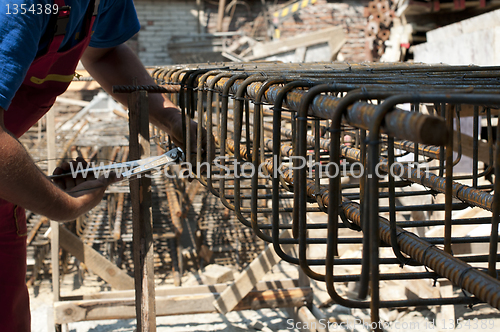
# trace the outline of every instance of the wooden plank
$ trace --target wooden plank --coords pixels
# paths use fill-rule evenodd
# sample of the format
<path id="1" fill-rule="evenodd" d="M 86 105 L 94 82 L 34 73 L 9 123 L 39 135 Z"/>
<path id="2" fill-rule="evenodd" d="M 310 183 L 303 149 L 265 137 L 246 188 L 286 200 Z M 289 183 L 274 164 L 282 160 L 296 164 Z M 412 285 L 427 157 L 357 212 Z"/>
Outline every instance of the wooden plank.
<path id="1" fill-rule="evenodd" d="M 155 296 L 154 273 L 154 262 L 152 220 L 151 177 L 142 177 L 130 182 L 130 192 L 132 204 L 133 234 L 134 274 L 135 279 L 137 332 L 151 332 L 156 331 Z M 130 143 L 129 154 L 131 160 L 150 157 L 149 130 L 149 111 L 148 94 L 144 91 L 137 91 L 130 94 L 128 102 L 130 113 L 129 125 L 130 129 Z"/>
<path id="2" fill-rule="evenodd" d="M 88 101 L 87 101 L 76 99 L 67 98 L 59 96 L 58 98 L 57 96 L 56 102 L 66 104 L 79 106 L 84 107 L 91 103 Z M 78 114 L 77 112 L 75 115 Z"/>
<path id="3" fill-rule="evenodd" d="M 43 245 L 45 246 L 38 247 L 35 251 L 36 255 L 34 261 L 35 259 L 32 270 L 32 274 L 30 278 L 26 283 L 27 287 L 31 287 L 38 277 L 39 271 L 41 268 L 44 260 L 49 250 L 49 246 Z"/>
<path id="4" fill-rule="evenodd" d="M 307 306 L 303 305 L 305 306 L 299 307 L 287 308 L 286 310 L 289 316 L 293 321 L 293 325 L 301 327 L 300 331 L 317 332 L 325 332 L 327 331 Z M 324 325 L 326 321 L 322 321 Z"/>
<path id="5" fill-rule="evenodd" d="M 120 240 L 121 236 L 121 226 L 123 215 L 125 194 L 123 193 L 119 193 L 121 194 L 118 194 L 115 219 L 113 226 L 113 238 L 116 240 Z M 129 153 L 129 147 L 124 147 L 123 150 L 121 161 L 123 163 L 127 161 Z"/>
<path id="6" fill-rule="evenodd" d="M 185 287 L 157 287 L 155 290 L 157 297 L 166 296 L 174 296 L 213 293 L 220 293 L 232 284 L 230 283 L 221 283 L 223 284 L 207 285 L 200 285 Z M 133 297 L 135 293 L 133 290 L 126 290 L 122 291 L 103 292 L 80 296 L 70 296 L 61 298 L 62 301 L 76 301 L 83 300 L 106 299 L 115 299 Z M 280 279 L 282 280 L 261 281 L 255 286 L 254 291 L 263 291 L 273 289 L 281 289 L 294 288 L 298 287 L 298 279 Z"/>
<path id="7" fill-rule="evenodd" d="M 189 185 L 186 192 L 185 191 L 184 200 L 182 206 L 182 217 L 187 219 L 187 215 L 194 199 L 201 187 L 201 183 L 198 181 L 194 181 L 189 184 Z"/>
<path id="8" fill-rule="evenodd" d="M 461 142 L 459 140 L 457 131 L 455 131 L 454 144 L 453 150 L 457 153 L 461 146 L 462 155 L 473 158 L 473 137 L 470 136 L 463 133 L 461 133 L 460 138 Z M 487 164 L 490 164 L 490 156 L 488 143 L 480 139 L 478 141 L 478 160 Z"/>
<path id="9" fill-rule="evenodd" d="M 54 303 L 55 319 L 57 323 L 62 324 L 73 322 L 97 320 L 116 319 L 131 319 L 136 317 L 135 298 L 124 298 L 120 299 L 111 299 L 65 302 Z M 165 315 L 172 315 L 202 312 L 210 312 L 211 308 L 211 302 L 214 298 L 214 294 L 194 294 L 196 295 L 182 296 L 157 297 L 156 302 L 158 316 L 165 312 Z M 194 303 L 197 308 L 192 308 Z"/>
<path id="10" fill-rule="evenodd" d="M 339 42 L 341 46 L 345 40 L 343 27 L 334 27 L 317 31 L 312 33 L 302 34 L 296 36 L 292 38 L 274 41 L 266 43 L 258 43 L 253 46 L 253 56 L 247 58 L 248 60 L 252 60 L 264 58 L 274 55 L 293 51 L 301 47 L 307 47 L 323 43 L 330 43 L 330 46 L 334 48 L 332 51 L 337 51 Z"/>
<path id="11" fill-rule="evenodd" d="M 297 279 L 280 279 L 282 280 L 261 281 L 255 286 L 255 290 L 277 289 L 280 288 L 294 288 L 299 287 L 299 280 Z"/>
<path id="12" fill-rule="evenodd" d="M 60 285 L 59 262 L 59 224 L 55 221 L 51 221 L 50 224 L 52 233 L 51 240 L 51 251 L 52 273 L 52 279 L 54 302 L 59 301 L 60 297 Z M 47 124 L 46 122 L 47 142 L 48 175 L 51 175 L 56 167 L 56 149 L 55 126 L 55 110 L 51 109 L 46 116 Z"/>
<path id="13" fill-rule="evenodd" d="M 214 303 L 215 308 L 221 313 L 225 314 L 233 310 L 238 304 L 255 286 L 262 278 L 266 274 L 271 270 L 273 266 L 277 264 L 281 259 L 276 253 L 272 244 L 270 244 L 237 278 L 231 286 L 226 289 Z M 283 239 L 290 237 L 290 233 L 288 229 L 282 235 Z M 285 252 L 291 249 L 291 245 L 282 247 Z"/>
<path id="14" fill-rule="evenodd" d="M 182 213 L 181 207 L 179 201 L 174 185 L 173 180 L 168 178 L 169 177 L 164 176 L 165 191 L 168 203 L 169 209 L 170 214 L 174 231 L 179 238 L 183 232 L 183 219 L 181 219 Z"/>
<path id="15" fill-rule="evenodd" d="M 439 298 L 439 289 L 431 285 L 429 280 L 398 280 L 397 282 L 403 285 L 410 292 L 417 295 L 419 299 L 428 298 Z"/>
<path id="16" fill-rule="evenodd" d="M 134 280 L 125 272 L 109 261 L 95 250 L 91 247 L 83 243 L 81 239 L 64 227 L 58 224 L 59 232 L 59 240 L 61 247 L 65 249 L 83 263 L 91 270 L 105 281 L 110 284 L 112 288 L 119 290 L 134 289 Z"/>
<path id="17" fill-rule="evenodd" d="M 58 302 L 54 304 L 55 320 L 57 324 L 63 324 L 81 321 L 115 319 L 130 319 L 135 317 L 135 302 L 133 298 L 124 298 L 120 299 L 109 299 L 63 302 Z M 290 307 L 312 302 L 312 290 L 309 288 L 294 288 L 292 289 L 284 289 L 260 291 L 256 291 L 249 293 L 237 307 L 238 310 L 254 310 L 263 308 Z M 186 314 L 217 313 L 213 303 L 218 294 L 216 293 L 210 293 L 206 294 L 193 294 L 189 295 L 156 297 L 157 316 L 164 316 Z"/>
<path id="18" fill-rule="evenodd" d="M 128 114 L 127 113 L 120 110 L 118 110 L 114 109 L 113 112 L 115 115 L 119 116 L 128 120 L 129 118 Z"/>
<path id="19" fill-rule="evenodd" d="M 222 32 L 223 30 L 223 22 L 225 11 L 226 4 L 226 0 L 219 0 L 218 14 L 217 19 L 217 32 Z"/>
<path id="20" fill-rule="evenodd" d="M 474 105 L 464 104 L 460 106 L 460 110 L 459 113 L 461 118 L 474 116 Z M 486 116 L 486 112 L 484 108 L 483 107 L 479 107 L 479 115 L 482 116 Z M 500 110 L 498 109 L 490 109 L 491 113 L 491 115 L 498 115 L 500 114 Z M 494 120 L 493 118 L 492 121 Z"/>
<path id="21" fill-rule="evenodd" d="M 257 310 L 265 308 L 280 308 L 295 307 L 312 303 L 313 297 L 313 293 L 311 287 L 300 287 L 300 288 L 257 291 L 251 292 L 241 301 L 238 304 L 233 310 L 235 311 L 248 310 Z"/>
<path id="22" fill-rule="evenodd" d="M 318 328 L 319 332 L 327 332 L 329 328 L 325 328 L 324 325 L 324 324 L 328 324 L 325 322 L 328 322 L 328 318 L 326 316 L 318 307 L 313 304 L 310 307 L 310 311 L 319 322 L 322 323 Z"/>
<path id="23" fill-rule="evenodd" d="M 439 307 L 439 310 L 436 316 L 436 329 L 441 332 L 445 332 L 447 331 L 454 330 L 456 320 L 455 313 L 455 305 L 443 305 Z M 439 290 L 442 298 L 447 298 L 454 297 L 453 287 L 454 287 L 451 283 L 444 281 L 446 282 L 440 283 Z"/>
<path id="24" fill-rule="evenodd" d="M 38 231 L 42 224 L 46 224 L 49 220 L 45 217 L 41 217 L 40 219 L 34 226 L 31 230 L 27 237 L 27 246 L 29 246 L 35 237 Z"/>
<path id="25" fill-rule="evenodd" d="M 347 39 L 343 31 L 342 32 L 342 33 L 337 34 L 333 34 L 328 42 L 328 44 L 330 48 L 331 56 L 331 61 L 335 61 L 337 58 L 338 54 L 343 46 L 347 40 Z"/>

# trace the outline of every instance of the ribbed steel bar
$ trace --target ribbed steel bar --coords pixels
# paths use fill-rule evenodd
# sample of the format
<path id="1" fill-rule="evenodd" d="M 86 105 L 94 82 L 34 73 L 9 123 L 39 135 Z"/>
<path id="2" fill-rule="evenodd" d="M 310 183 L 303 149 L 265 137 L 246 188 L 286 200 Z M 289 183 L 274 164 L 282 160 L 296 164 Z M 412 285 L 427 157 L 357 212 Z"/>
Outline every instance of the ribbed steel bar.
<path id="1" fill-rule="evenodd" d="M 396 174 L 400 177 L 434 190 L 443 193 L 445 192 L 446 179 L 426 171 L 426 167 L 415 167 L 398 163 L 391 165 L 393 169 L 392 173 Z M 492 212 L 493 197 L 490 193 L 453 181 L 452 184 L 452 196 L 473 206 L 477 206 Z M 361 150 L 344 145 L 340 145 L 340 155 L 344 158 L 357 162 L 361 162 Z M 279 144 L 280 148 L 280 154 L 283 156 L 291 157 L 296 154 L 291 145 L 283 144 Z M 381 173 L 390 173 L 390 168 L 388 161 L 385 157 L 381 157 L 377 165 Z M 433 147 L 419 146 L 420 150 L 425 152 L 429 156 L 438 157 L 433 151 L 439 151 L 439 147 Z M 414 143 L 402 142 L 399 147 L 410 151 L 414 151 Z M 264 138 L 264 147 L 272 152 L 273 139 L 269 138 Z M 329 150 L 330 140 L 321 139 L 320 144 L 323 149 Z M 245 158 L 249 158 L 250 154 L 246 147 L 242 147 L 239 153 Z M 291 131 L 285 128 L 281 128 L 281 134 L 287 137 L 291 137 Z M 234 141 L 228 139 L 226 144 L 229 149 L 234 152 Z M 308 135 L 307 140 L 308 144 L 313 144 L 315 140 L 313 136 Z"/>
<path id="2" fill-rule="evenodd" d="M 309 182 L 306 192 L 308 196 L 320 198 L 322 203 L 326 205 L 326 201 L 323 201 L 323 196 L 318 194 L 323 193 L 322 189 L 318 189 L 317 185 L 311 186 L 312 182 Z M 348 156 L 353 160 L 360 160 L 360 150 L 355 149 L 344 146 L 341 149 L 343 155 Z M 287 157 L 293 156 L 293 149 L 287 145 L 280 145 L 280 154 Z M 251 156 L 245 146 L 241 146 L 240 149 L 240 156 L 249 161 Z M 275 166 L 271 167 L 268 165 L 274 164 L 275 160 L 271 158 L 264 160 L 265 165 L 267 165 L 268 172 L 272 174 Z M 389 164 L 385 158 L 380 158 L 380 169 L 389 171 Z M 286 169 L 282 171 L 285 180 L 290 183 L 294 182 L 290 174 L 290 170 Z M 234 141 L 230 139 L 227 139 L 227 146 L 229 151 L 235 153 L 235 148 Z M 269 151 L 274 144 L 273 140 L 269 138 L 265 138 L 265 146 Z M 395 168 L 395 174 L 400 174 L 403 178 L 405 173 L 399 172 L 400 168 Z M 445 179 L 441 179 L 441 182 L 445 182 Z M 435 188 L 430 185 L 429 184 L 428 187 Z M 397 163 L 395 166 L 400 167 Z M 476 189 L 470 188 L 474 190 Z"/>
<path id="3" fill-rule="evenodd" d="M 456 285 L 472 293 L 482 300 L 488 303 L 494 307 L 500 309 L 500 281 L 495 279 L 463 262 L 459 259 L 449 254 L 429 243 L 423 240 L 414 234 L 397 227 L 397 233 L 398 243 L 402 251 L 433 270 L 440 275 L 449 279 Z M 341 207 L 348 219 L 361 226 L 359 204 L 353 202 L 343 197 Z M 379 232 L 381 240 L 390 244 L 390 227 L 389 222 L 386 218 L 379 217 Z M 307 184 L 307 195 L 314 198 L 316 190 L 314 181 L 308 179 Z M 326 206 L 329 206 L 330 194 L 327 188 L 320 190 L 321 199 Z M 290 183 L 294 182 L 291 170 L 283 169 L 284 178 Z M 266 164 L 269 173 L 273 174 L 273 166 L 271 161 L 267 161 Z"/>
<path id="4" fill-rule="evenodd" d="M 443 120 L 439 118 L 418 113 L 411 113 L 400 110 L 396 110 L 389 115 L 385 121 L 384 132 L 392 136 L 410 140 L 426 144 L 439 145 L 443 145 L 447 137 L 447 132 Z M 363 129 L 368 129 L 373 117 L 375 111 L 375 107 L 367 103 L 361 102 L 355 104 L 349 109 L 345 119 L 346 123 L 352 126 Z M 341 100 L 341 98 L 325 95 L 321 95 L 316 98 L 309 109 L 309 114 L 323 119 L 330 119 L 333 111 L 337 107 Z M 306 92 L 298 88 L 287 93 L 285 106 L 293 110 L 297 111 Z M 272 104 L 281 90 L 281 86 L 272 86 L 265 92 L 265 101 Z M 253 83 L 247 89 L 247 95 L 254 99 L 262 83 Z M 223 79 L 218 82 L 217 87 L 227 83 L 227 79 Z M 236 90 L 242 82 L 238 80 L 233 86 Z"/>
<path id="5" fill-rule="evenodd" d="M 179 104 L 187 117 L 197 116 L 199 138 L 203 128 L 216 139 L 205 148 L 198 139 L 197 162 L 203 161 L 202 150 L 208 151 L 208 160 L 224 157 L 216 166 L 213 162 L 208 168 L 219 177 L 198 175 L 202 184 L 221 199 L 224 206 L 235 211 L 239 220 L 261 238 L 274 244 L 276 252 L 285 260 L 300 266 L 309 277 L 326 282 L 331 297 L 338 303 L 353 307 L 372 308 L 372 321 L 377 321 L 379 307 L 487 302 L 500 309 L 500 283 L 490 276 L 496 276 L 498 236 L 456 237 L 452 232 L 454 225 L 482 225 L 491 223 L 491 218 L 453 219 L 452 210 L 473 206 L 489 211 L 499 211 L 492 185 L 484 184 L 492 170 L 500 168 L 492 153 L 493 143 L 491 114 L 497 114 L 500 104 L 500 67 L 488 67 L 411 64 L 357 64 L 335 63 L 295 64 L 265 62 L 260 63 L 217 63 L 175 66 L 157 69 L 153 75 L 161 85 L 180 84 Z M 474 298 L 429 299 L 378 301 L 379 281 L 418 277 L 413 274 L 379 274 L 379 264 L 399 264 L 426 265 L 442 277 L 475 294 Z M 474 152 L 481 145 L 480 132 L 454 136 L 452 131 L 461 132 L 460 118 L 472 116 L 476 127 L 485 114 L 488 121 L 488 153 Z M 372 285 L 370 302 L 341 297 L 333 285 L 340 280 L 360 280 L 360 298 L 369 295 L 368 280 Z M 434 245 L 443 244 L 449 252 L 459 244 L 486 243 L 489 239 L 491 252 L 473 256 L 454 257 Z M 400 229 L 400 225 L 421 228 L 436 225 L 445 226 L 444 237 L 418 237 L 413 231 Z M 345 244 L 361 244 L 363 259 L 338 258 L 339 251 Z M 334 266 L 347 264 L 361 265 L 363 273 L 355 275 L 334 275 Z M 264 173 L 255 172 L 250 178 L 239 178 L 240 162 L 251 162 L 254 168 L 263 165 Z M 454 176 L 455 167 L 466 156 L 473 156 L 472 172 Z M 328 212 L 328 223 L 320 226 L 310 222 L 308 213 L 314 210 Z M 308 249 L 311 244 L 328 244 L 324 258 L 309 259 Z M 292 225 L 281 223 L 282 213 L 293 211 L 282 207 L 285 200 L 294 200 Z M 284 243 L 297 245 L 298 257 L 284 253 L 281 247 Z M 362 239 L 338 233 L 340 227 L 364 233 Z M 394 250 L 390 258 L 379 252 L 379 239 Z M 418 196 L 427 201 L 399 207 L 402 200 Z M 322 238 L 311 237 L 309 231 L 327 227 L 329 233 Z M 476 262 L 489 260 L 489 275 L 474 267 Z M 280 231 L 292 228 L 294 239 L 280 239 Z M 443 213 L 436 222 L 425 219 L 425 212 Z M 309 167 L 299 166 L 298 157 L 306 157 L 316 165 Z M 348 167 L 331 178 L 332 164 Z M 410 213 L 414 221 L 401 221 L 402 213 Z M 312 270 L 312 266 L 326 266 L 325 274 Z M 479 161 L 489 161 L 481 173 Z M 493 232 L 498 226 L 498 216 L 493 221 Z M 437 195 L 439 202 L 435 204 L 431 195 Z M 388 220 L 378 214 L 389 212 Z M 452 203 L 453 197 L 465 203 Z M 459 153 L 453 159 L 452 149 Z"/>

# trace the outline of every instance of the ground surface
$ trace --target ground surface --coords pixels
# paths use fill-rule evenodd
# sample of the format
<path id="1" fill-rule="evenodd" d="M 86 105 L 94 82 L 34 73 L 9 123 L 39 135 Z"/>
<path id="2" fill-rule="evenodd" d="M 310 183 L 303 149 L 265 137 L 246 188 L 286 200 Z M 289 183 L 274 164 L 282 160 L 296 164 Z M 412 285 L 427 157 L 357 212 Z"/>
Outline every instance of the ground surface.
<path id="1" fill-rule="evenodd" d="M 284 310 L 263 309 L 265 310 L 233 312 L 227 315 L 213 314 L 186 315 L 162 317 L 157 317 L 157 332 L 168 332 L 221 331 L 228 332 L 251 331 L 274 331 L 283 332 L 288 331 L 301 332 L 304 327 L 303 323 L 292 321 Z M 452 331 L 449 321 L 442 321 L 450 316 L 439 314 L 444 308 L 412 308 L 397 310 L 381 310 L 381 319 L 384 323 L 384 331 L 393 332 L 413 331 L 417 332 Z M 460 331 L 500 331 L 500 311 L 496 310 L 485 304 L 475 305 L 472 310 L 462 305 L 446 308 L 455 314 L 456 319 L 460 321 L 455 330 Z M 335 304 L 329 304 L 320 309 L 328 320 L 320 321 L 325 325 L 329 324 L 329 331 L 339 331 L 360 332 L 369 331 L 370 318 L 368 310 L 346 308 Z M 53 314 L 51 310 L 53 298 L 50 279 L 45 279 L 40 282 L 36 282 L 35 287 L 30 288 L 33 332 L 48 332 L 49 318 Z M 68 324 L 63 331 L 74 332 L 99 332 L 116 331 L 131 332 L 135 331 L 136 325 L 135 320 L 108 320 L 104 321 L 81 322 Z M 83 285 L 79 286 L 74 273 L 64 276 L 61 286 L 61 291 L 64 296 L 98 293 L 96 292 L 107 290 L 99 279 L 86 278 Z M 283 262 L 273 268 L 272 272 L 264 279 L 298 278 L 297 267 Z M 324 283 L 311 283 L 315 294 L 315 303 L 325 298 Z M 193 275 L 183 277 L 183 282 L 187 284 L 192 283 Z M 163 286 L 171 283 L 168 278 L 160 281 Z M 339 287 L 341 292 L 348 292 L 347 287 Z M 455 289 L 454 296 L 460 294 L 461 290 Z"/>
<path id="2" fill-rule="evenodd" d="M 287 323 L 288 317 L 285 311 L 268 309 L 261 310 L 233 312 L 226 315 L 214 314 L 184 315 L 179 316 L 157 317 L 157 332 L 223 331 L 225 332 L 258 331 L 252 326 L 261 328 L 259 322 L 269 329 L 265 331 L 299 331 L 291 329 L 291 325 Z M 29 289 L 30 293 L 32 320 L 32 332 L 51 332 L 48 327 L 50 323 L 49 319 L 53 314 L 51 310 L 53 301 L 52 287 L 49 279 L 36 282 L 35 286 Z M 81 322 L 68 324 L 66 331 L 79 332 L 135 331 L 136 325 L 136 320 L 108 320 L 104 321 Z M 103 283 L 98 280 L 92 280 L 92 278 L 86 278 L 83 285 L 78 285 L 75 272 L 63 277 L 61 285 L 61 294 L 65 296 L 74 295 L 93 294 L 106 289 L 102 287 Z M 274 270 L 276 277 L 288 277 L 292 278 L 297 276 L 296 268 L 292 266 L 281 267 L 277 266 Z M 172 283 L 170 279 L 164 279 L 160 281 L 163 286 Z M 186 283 L 190 283 L 193 278 L 189 275 L 182 279 Z"/>

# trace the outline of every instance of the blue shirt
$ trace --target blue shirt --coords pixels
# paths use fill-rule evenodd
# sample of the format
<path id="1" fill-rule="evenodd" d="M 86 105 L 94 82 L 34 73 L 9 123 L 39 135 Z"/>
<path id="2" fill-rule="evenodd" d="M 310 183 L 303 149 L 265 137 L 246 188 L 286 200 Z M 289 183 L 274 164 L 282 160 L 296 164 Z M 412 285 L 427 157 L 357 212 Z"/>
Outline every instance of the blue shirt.
<path id="1" fill-rule="evenodd" d="M 28 70 L 35 57 L 47 46 L 49 40 L 43 40 L 44 34 L 49 24 L 50 14 L 45 14 L 45 5 L 52 5 L 52 0 L 0 0 L 0 107 L 7 109 L 17 91 L 21 85 Z M 98 15 L 94 23 L 90 46 L 98 48 L 105 48 L 117 46 L 126 41 L 139 31 L 140 27 L 134 5 L 132 0 L 100 0 Z M 66 5 L 71 6 L 70 18 L 66 30 L 66 34 L 59 50 L 66 50 L 76 43 L 82 26 L 89 2 L 95 0 L 66 0 Z M 44 8 L 44 14 L 38 14 L 38 4 L 42 4 Z M 21 3 L 27 10 L 25 14 L 21 14 Z M 37 9 L 33 12 L 27 9 Z"/>

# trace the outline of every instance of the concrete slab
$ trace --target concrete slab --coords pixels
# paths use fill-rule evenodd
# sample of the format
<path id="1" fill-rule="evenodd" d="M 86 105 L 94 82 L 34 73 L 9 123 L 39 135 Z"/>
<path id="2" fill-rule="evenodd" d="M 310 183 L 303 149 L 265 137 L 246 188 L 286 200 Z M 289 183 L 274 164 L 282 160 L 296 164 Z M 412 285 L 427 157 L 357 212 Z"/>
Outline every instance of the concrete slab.
<path id="1" fill-rule="evenodd" d="M 427 42 L 438 42 L 443 41 L 463 35 L 485 30 L 489 30 L 498 26 L 500 26 L 500 10 L 490 12 L 474 17 L 427 32 Z"/>

